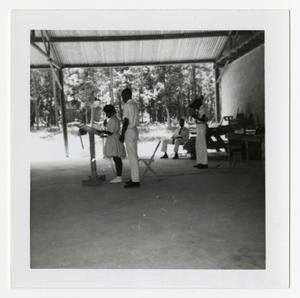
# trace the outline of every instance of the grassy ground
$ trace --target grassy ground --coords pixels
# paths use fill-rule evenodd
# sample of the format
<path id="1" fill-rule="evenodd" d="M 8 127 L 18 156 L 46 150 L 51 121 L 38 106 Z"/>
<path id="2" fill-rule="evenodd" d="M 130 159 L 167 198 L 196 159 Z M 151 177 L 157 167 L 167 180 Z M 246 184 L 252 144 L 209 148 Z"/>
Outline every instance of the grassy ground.
<path id="1" fill-rule="evenodd" d="M 31 161 L 61 160 L 66 158 L 65 156 L 63 135 L 61 130 L 43 128 L 39 130 L 33 130 L 31 133 Z M 156 124 L 150 125 L 141 125 L 139 129 L 139 136 L 138 151 L 140 156 L 149 156 L 151 155 L 158 140 L 171 137 L 176 127 L 169 128 L 164 124 Z M 80 139 L 78 135 L 78 128 L 74 126 L 70 126 L 68 129 L 69 153 L 69 157 L 74 159 L 83 158 L 89 158 L 89 143 L 87 135 L 82 136 L 82 139 L 84 148 L 82 148 Z M 97 158 L 103 158 L 103 139 L 96 136 L 95 140 L 96 144 L 96 154 Z"/>

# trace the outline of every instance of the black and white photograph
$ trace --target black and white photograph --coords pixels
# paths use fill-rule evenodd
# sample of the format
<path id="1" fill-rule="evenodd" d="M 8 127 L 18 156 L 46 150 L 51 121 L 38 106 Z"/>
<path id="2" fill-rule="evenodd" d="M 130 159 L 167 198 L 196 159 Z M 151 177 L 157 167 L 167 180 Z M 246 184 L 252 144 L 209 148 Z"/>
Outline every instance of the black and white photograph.
<path id="1" fill-rule="evenodd" d="M 289 13 L 283 10 L 272 11 L 46 11 L 14 11 L 12 15 L 11 71 L 11 180 L 11 282 L 13 287 L 138 288 L 286 288 L 289 284 L 289 91 Z"/>
<path id="2" fill-rule="evenodd" d="M 157 269 L 265 269 L 265 196 L 264 137 L 265 133 L 264 42 L 264 31 L 119 31 L 31 30 L 30 35 L 30 172 L 30 267 L 36 268 Z"/>

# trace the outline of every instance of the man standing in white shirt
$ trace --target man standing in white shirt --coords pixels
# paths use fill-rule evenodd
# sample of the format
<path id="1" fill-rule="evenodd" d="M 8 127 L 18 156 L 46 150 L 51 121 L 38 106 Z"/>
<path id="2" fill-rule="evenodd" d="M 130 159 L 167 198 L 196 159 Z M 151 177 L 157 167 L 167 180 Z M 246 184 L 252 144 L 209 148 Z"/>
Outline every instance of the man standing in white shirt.
<path id="1" fill-rule="evenodd" d="M 206 113 L 205 108 L 203 104 L 204 98 L 203 96 L 199 96 L 201 97 L 195 99 L 193 103 L 189 106 L 194 110 L 194 112 L 192 116 L 196 121 L 196 130 L 197 132 L 195 148 L 196 152 L 196 156 L 197 164 L 192 167 L 194 167 L 200 169 L 208 168 L 208 156 L 207 152 L 206 135 Z"/>
<path id="2" fill-rule="evenodd" d="M 137 128 L 138 124 L 138 106 L 136 102 L 132 98 L 132 94 L 131 89 L 127 88 L 122 91 L 122 98 L 124 103 L 123 114 L 123 121 L 122 132 L 119 140 L 123 143 L 125 141 L 126 148 L 130 165 L 131 173 L 131 179 L 127 182 L 126 182 L 124 187 L 127 188 L 140 187 L 139 168 L 138 156 L 137 152 L 138 130 Z"/>

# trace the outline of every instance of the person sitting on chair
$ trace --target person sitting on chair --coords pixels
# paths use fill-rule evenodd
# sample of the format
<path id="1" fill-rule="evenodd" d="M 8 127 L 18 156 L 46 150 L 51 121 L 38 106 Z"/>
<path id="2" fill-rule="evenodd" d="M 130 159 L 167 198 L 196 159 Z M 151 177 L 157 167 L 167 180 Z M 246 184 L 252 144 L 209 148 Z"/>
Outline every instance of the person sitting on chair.
<path id="1" fill-rule="evenodd" d="M 163 140 L 161 150 L 165 154 L 160 158 L 163 159 L 167 159 L 168 157 L 167 150 L 167 146 L 170 144 L 174 144 L 174 151 L 175 155 L 174 155 L 173 159 L 178 159 L 178 153 L 179 145 L 183 145 L 188 141 L 189 137 L 189 129 L 184 126 L 185 121 L 183 120 L 185 119 L 180 119 L 179 123 L 180 127 L 176 130 L 171 139 L 169 139 Z"/>

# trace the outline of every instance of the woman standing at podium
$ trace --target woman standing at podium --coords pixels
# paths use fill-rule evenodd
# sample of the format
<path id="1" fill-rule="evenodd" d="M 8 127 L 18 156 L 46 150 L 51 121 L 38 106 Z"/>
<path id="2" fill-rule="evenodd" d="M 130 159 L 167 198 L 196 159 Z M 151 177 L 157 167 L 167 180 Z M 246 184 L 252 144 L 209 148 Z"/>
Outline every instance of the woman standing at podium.
<path id="1" fill-rule="evenodd" d="M 119 141 L 120 135 L 120 122 L 116 115 L 116 111 L 113 105 L 106 105 L 103 109 L 108 119 L 106 125 L 106 129 L 103 133 L 107 134 L 107 138 L 104 149 L 104 156 L 108 158 L 113 158 L 115 164 L 116 172 L 116 177 L 109 182 L 111 183 L 122 183 L 122 169 L 123 167 L 122 160 L 126 155 L 125 146 Z"/>

